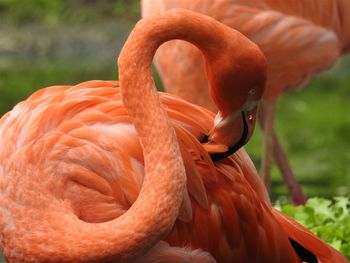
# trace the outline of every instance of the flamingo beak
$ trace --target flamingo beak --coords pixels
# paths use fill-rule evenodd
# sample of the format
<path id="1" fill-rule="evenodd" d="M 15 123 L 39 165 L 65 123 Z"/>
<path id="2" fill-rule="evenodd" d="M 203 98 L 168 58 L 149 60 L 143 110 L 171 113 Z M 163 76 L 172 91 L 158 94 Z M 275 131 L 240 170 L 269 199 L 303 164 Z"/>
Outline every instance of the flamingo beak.
<path id="1" fill-rule="evenodd" d="M 240 148 L 248 142 L 253 133 L 255 125 L 255 115 L 251 113 L 247 113 L 243 111 L 229 117 L 229 121 L 225 120 L 221 122 L 226 125 L 217 124 L 210 133 L 210 136 L 207 136 L 201 140 L 203 146 L 207 151 L 210 155 L 213 161 L 217 161 L 225 158 L 236 152 Z M 220 119 L 220 115 L 218 115 L 218 119 Z"/>
<path id="2" fill-rule="evenodd" d="M 239 132 L 237 133 L 236 131 L 236 136 L 233 137 L 235 137 L 239 136 L 239 137 L 234 144 L 224 147 L 220 147 L 220 145 L 217 145 L 213 147 L 209 147 L 210 143 L 204 146 L 210 154 L 211 158 L 214 162 L 225 158 L 233 154 L 234 153 L 244 145 L 245 145 L 251 136 L 252 134 L 252 130 L 255 130 L 249 128 L 247 119 L 244 112 L 241 112 L 240 117 L 236 118 L 235 122 L 239 122 L 235 126 L 237 127 Z"/>

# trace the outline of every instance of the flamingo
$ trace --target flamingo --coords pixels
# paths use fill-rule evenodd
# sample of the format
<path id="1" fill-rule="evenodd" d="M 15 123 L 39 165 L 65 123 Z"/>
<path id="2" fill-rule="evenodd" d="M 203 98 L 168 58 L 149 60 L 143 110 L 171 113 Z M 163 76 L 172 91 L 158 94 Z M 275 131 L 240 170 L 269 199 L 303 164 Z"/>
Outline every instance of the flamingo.
<path id="1" fill-rule="evenodd" d="M 185 8 L 208 15 L 225 24 L 241 32 L 260 47 L 268 61 L 268 79 L 259 116 L 259 120 L 264 132 L 264 148 L 262 158 L 261 174 L 268 189 L 270 188 L 270 170 L 273 153 L 290 195 L 294 204 L 302 204 L 306 203 L 306 198 L 290 167 L 285 153 L 279 142 L 273 127 L 277 101 L 282 94 L 298 87 L 320 71 L 328 68 L 333 65 L 338 57 L 350 52 L 350 1 L 344 0 L 218 0 L 142 0 L 142 16 L 150 16 L 175 7 Z M 156 55 L 156 65 L 166 90 L 183 98 L 190 102 L 203 106 L 215 111 L 216 107 L 209 95 L 202 55 L 191 45 L 182 41 L 173 41 L 166 44 L 159 49 Z"/>
<path id="2" fill-rule="evenodd" d="M 194 263 L 235 262 L 348 262 L 341 254 L 294 221 L 271 207 L 267 192 L 248 155 L 241 146 L 251 137 L 255 125 L 257 105 L 263 94 L 266 78 L 266 60 L 258 47 L 241 34 L 207 16 L 184 10 L 172 10 L 161 15 L 143 19 L 135 26 L 122 50 L 118 61 L 120 81 L 87 81 L 74 86 L 68 85 L 53 86 L 39 90 L 2 117 L 0 123 L 0 245 L 8 262 L 96 262 L 171 263 L 190 262 Z M 164 93 L 157 93 L 151 74 L 152 59 L 158 47 L 170 39 L 183 39 L 195 45 L 205 54 L 210 91 L 219 109 L 218 114 Z"/>

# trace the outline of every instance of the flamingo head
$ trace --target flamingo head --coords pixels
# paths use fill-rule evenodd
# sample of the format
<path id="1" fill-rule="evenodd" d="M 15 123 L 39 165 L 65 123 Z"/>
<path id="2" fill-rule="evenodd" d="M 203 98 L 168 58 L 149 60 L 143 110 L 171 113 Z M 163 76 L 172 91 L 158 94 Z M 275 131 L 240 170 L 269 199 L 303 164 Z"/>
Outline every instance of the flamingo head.
<path id="1" fill-rule="evenodd" d="M 237 38 L 230 40 L 236 42 L 232 45 L 228 42 L 226 50 L 233 46 L 231 50 L 222 51 L 216 59 L 211 59 L 211 65 L 208 65 L 208 60 L 206 66 L 211 95 L 219 110 L 214 121 L 214 125 L 208 137 L 208 144 L 225 145 L 230 152 L 234 152 L 248 142 L 253 133 L 257 117 L 258 106 L 265 89 L 266 77 L 266 69 L 267 65 L 265 57 L 258 47 L 252 42 L 245 37 Z M 242 50 L 237 50 L 237 46 L 242 46 Z"/>

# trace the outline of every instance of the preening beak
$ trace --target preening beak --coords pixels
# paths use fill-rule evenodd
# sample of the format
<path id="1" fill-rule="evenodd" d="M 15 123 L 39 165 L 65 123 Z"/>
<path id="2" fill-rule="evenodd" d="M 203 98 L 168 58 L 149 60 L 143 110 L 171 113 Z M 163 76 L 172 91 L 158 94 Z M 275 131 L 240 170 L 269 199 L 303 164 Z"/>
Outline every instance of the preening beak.
<path id="1" fill-rule="evenodd" d="M 231 155 L 248 142 L 253 133 L 255 125 L 255 115 L 247 113 L 243 111 L 239 114 L 226 118 L 226 121 L 222 120 L 221 119 L 222 125 L 216 125 L 210 136 L 203 138 L 201 142 L 206 144 L 203 145 L 209 153 L 213 161 L 217 161 L 225 158 Z M 224 133 L 229 130 L 229 135 Z"/>
<path id="2" fill-rule="evenodd" d="M 241 136 L 238 141 L 234 144 L 229 146 L 227 151 L 226 152 L 218 153 L 214 153 L 210 154 L 211 158 L 214 162 L 225 158 L 229 156 L 235 152 L 240 148 L 249 140 L 248 135 L 248 130 L 249 130 L 247 122 L 243 112 L 241 112 L 242 126 L 241 132 Z"/>

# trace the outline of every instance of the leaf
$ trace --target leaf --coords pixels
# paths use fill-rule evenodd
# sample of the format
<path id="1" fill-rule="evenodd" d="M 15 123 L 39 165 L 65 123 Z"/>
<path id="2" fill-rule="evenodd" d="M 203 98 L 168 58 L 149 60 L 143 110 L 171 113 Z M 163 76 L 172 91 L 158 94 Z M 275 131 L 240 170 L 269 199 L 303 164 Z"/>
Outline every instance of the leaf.
<path id="1" fill-rule="evenodd" d="M 341 251 L 350 260 L 350 197 L 335 197 L 334 200 L 330 200 L 323 198 L 316 197 L 314 198 L 310 198 L 304 206 L 295 206 L 288 204 L 277 204 L 277 208 L 284 213 L 292 217 L 307 228 L 336 249 Z"/>

